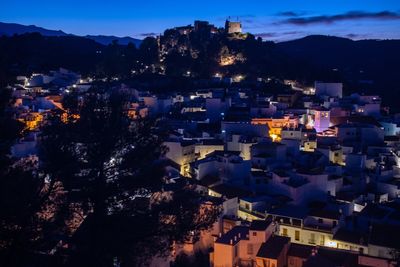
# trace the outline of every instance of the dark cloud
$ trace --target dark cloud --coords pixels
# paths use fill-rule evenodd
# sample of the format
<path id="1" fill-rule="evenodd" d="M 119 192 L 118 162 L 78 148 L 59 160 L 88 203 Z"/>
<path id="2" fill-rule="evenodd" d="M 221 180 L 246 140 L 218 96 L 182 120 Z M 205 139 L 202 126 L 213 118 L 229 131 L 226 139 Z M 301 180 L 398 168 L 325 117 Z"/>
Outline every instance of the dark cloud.
<path id="1" fill-rule="evenodd" d="M 281 12 L 276 15 L 280 16 L 291 17 L 296 17 L 304 15 L 304 12 L 287 11 L 286 11 L 282 12 Z"/>
<path id="2" fill-rule="evenodd" d="M 283 34 L 287 35 L 291 35 L 296 34 L 305 33 L 301 31 L 290 31 L 288 32 L 283 32 Z"/>
<path id="3" fill-rule="evenodd" d="M 300 31 L 289 31 L 287 32 L 267 32 L 259 33 L 255 34 L 256 37 L 267 38 L 281 37 L 290 35 L 294 35 L 304 33 Z"/>
<path id="4" fill-rule="evenodd" d="M 396 12 L 387 11 L 375 12 L 351 11 L 343 14 L 331 15 L 326 15 L 306 17 L 302 17 L 288 18 L 280 23 L 287 23 L 297 25 L 301 25 L 318 24 L 322 23 L 329 24 L 339 21 L 350 20 L 369 19 L 386 20 L 395 20 L 400 19 L 400 13 Z"/>
<path id="5" fill-rule="evenodd" d="M 258 33 L 254 35 L 257 37 L 266 38 L 270 38 L 278 36 L 278 34 L 276 33 L 270 32 L 267 32 L 263 33 Z"/>
<path id="6" fill-rule="evenodd" d="M 229 19 L 233 21 L 236 20 L 242 21 L 242 22 L 247 20 L 252 21 L 257 16 L 249 14 L 244 14 L 246 15 L 232 15 L 224 17 L 221 17 L 217 18 L 217 21 L 227 21 L 225 20 Z"/>
<path id="7" fill-rule="evenodd" d="M 365 34 L 361 34 L 349 33 L 350 34 L 346 34 L 345 37 L 352 39 L 359 39 L 368 37 L 369 36 Z"/>
<path id="8" fill-rule="evenodd" d="M 153 37 L 159 35 L 157 33 L 151 32 L 149 33 L 141 33 L 140 36 L 143 37 Z"/>
<path id="9" fill-rule="evenodd" d="M 250 18 L 246 19 L 240 19 L 239 17 L 239 21 L 243 22 L 241 23 L 252 24 L 256 22 L 255 20 Z"/>

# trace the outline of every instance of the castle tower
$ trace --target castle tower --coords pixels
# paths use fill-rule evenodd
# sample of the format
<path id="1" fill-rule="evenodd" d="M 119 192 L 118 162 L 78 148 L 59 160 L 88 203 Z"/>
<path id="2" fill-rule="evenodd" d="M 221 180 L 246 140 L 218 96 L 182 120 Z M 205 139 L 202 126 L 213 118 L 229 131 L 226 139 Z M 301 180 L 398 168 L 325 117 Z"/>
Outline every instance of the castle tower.
<path id="1" fill-rule="evenodd" d="M 237 33 L 242 33 L 242 26 L 241 22 L 237 21 L 230 21 L 230 17 L 228 20 L 227 18 L 225 25 L 225 29 L 226 33 L 230 34 Z"/>

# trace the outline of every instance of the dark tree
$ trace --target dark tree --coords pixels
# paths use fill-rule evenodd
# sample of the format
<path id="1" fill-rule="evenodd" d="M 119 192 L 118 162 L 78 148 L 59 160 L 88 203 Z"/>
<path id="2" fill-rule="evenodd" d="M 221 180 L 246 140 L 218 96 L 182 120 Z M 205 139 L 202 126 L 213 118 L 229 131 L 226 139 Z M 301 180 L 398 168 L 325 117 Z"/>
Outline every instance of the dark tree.
<path id="1" fill-rule="evenodd" d="M 66 123 L 57 117 L 52 118 L 50 125 L 43 130 L 42 139 L 42 153 L 43 169 L 52 179 L 60 181 L 67 192 L 67 203 L 75 202 L 80 208 L 79 213 L 83 210 L 87 217 L 73 236 L 71 243 L 75 249 L 68 251 L 67 263 L 73 266 L 111 266 L 116 258 L 127 266 L 136 266 L 144 263 L 154 255 L 168 251 L 173 241 L 183 241 L 187 238 L 195 237 L 199 230 L 208 228 L 214 221 L 218 211 L 212 208 L 200 209 L 201 198 L 184 184 L 173 191 L 165 190 L 163 162 L 161 158 L 164 152 L 162 133 L 151 120 L 143 119 L 132 121 L 127 115 L 127 96 L 115 91 L 104 91 L 98 90 L 84 96 L 78 105 L 70 105 L 78 108 L 80 119 L 72 116 Z M 70 208 L 69 213 L 77 212 Z"/>
<path id="2" fill-rule="evenodd" d="M 159 50 L 158 46 L 157 39 L 153 37 L 146 37 L 142 42 L 139 49 L 141 58 L 143 63 L 148 65 L 153 64 L 158 62 L 158 58 Z"/>
<path id="3" fill-rule="evenodd" d="M 138 63 L 139 55 L 135 45 L 131 43 L 125 46 L 123 45 L 119 45 L 117 41 L 113 41 L 113 43 L 107 46 L 102 54 L 102 59 L 97 66 L 96 72 L 98 76 L 103 77 L 111 78 L 116 77 L 124 79 L 129 78 L 131 75 L 132 70 L 138 69 Z"/>
<path id="4" fill-rule="evenodd" d="M 33 159 L 16 159 L 11 156 L 10 148 L 21 135 L 23 124 L 13 119 L 11 107 L 12 101 L 10 90 L 2 89 L 0 93 L 0 204 L 0 266 L 26 266 L 28 263 L 31 266 L 36 266 L 37 255 L 41 252 L 46 252 L 54 245 L 48 236 L 54 229 L 51 225 L 56 217 L 57 212 L 56 203 L 59 199 L 57 193 L 57 187 L 55 184 L 47 183 L 45 177 L 37 170 L 37 162 Z"/>

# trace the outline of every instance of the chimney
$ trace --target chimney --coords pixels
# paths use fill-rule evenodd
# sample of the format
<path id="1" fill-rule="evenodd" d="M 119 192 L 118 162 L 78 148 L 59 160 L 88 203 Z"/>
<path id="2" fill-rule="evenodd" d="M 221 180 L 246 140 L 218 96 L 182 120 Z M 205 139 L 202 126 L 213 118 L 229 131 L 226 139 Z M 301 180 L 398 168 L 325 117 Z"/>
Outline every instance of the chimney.
<path id="1" fill-rule="evenodd" d="M 233 240 L 231 238 L 230 243 L 230 245 L 233 245 Z"/>
<path id="2" fill-rule="evenodd" d="M 237 236 L 235 236 L 234 239 L 235 243 L 237 240 Z"/>
<path id="3" fill-rule="evenodd" d="M 220 232 L 219 235 L 219 237 L 222 237 L 222 232 Z"/>
<path id="4" fill-rule="evenodd" d="M 239 233 L 238 236 L 239 240 L 241 237 L 241 233 Z"/>

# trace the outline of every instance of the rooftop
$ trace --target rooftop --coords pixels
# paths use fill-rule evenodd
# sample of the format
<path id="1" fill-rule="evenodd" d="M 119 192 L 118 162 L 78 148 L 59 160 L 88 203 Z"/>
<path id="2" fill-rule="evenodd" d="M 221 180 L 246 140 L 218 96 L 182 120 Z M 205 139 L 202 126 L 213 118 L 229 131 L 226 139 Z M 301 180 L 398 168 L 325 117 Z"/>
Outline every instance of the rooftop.
<path id="1" fill-rule="evenodd" d="M 346 242 L 349 243 L 365 245 L 367 240 L 367 238 L 361 233 L 355 230 L 351 230 L 343 228 L 341 228 L 334 234 L 333 239 Z"/>
<path id="2" fill-rule="evenodd" d="M 259 231 L 263 231 L 267 229 L 272 222 L 271 220 L 253 220 L 250 226 L 250 230 Z"/>
<path id="3" fill-rule="evenodd" d="M 291 243 L 288 253 L 288 256 L 296 257 L 304 259 L 306 259 L 310 256 L 312 252 L 313 246 L 303 245 L 299 244 Z"/>
<path id="4" fill-rule="evenodd" d="M 285 246 L 286 245 L 290 243 L 290 238 L 288 237 L 278 236 L 274 235 L 276 236 L 271 236 L 266 242 L 262 244 L 257 254 L 257 257 L 273 259 L 277 259 L 282 252 Z"/>
<path id="5" fill-rule="evenodd" d="M 325 209 L 316 209 L 318 210 L 314 210 L 310 211 L 309 215 L 314 217 L 330 219 L 335 220 L 339 220 L 341 216 L 341 215 L 338 211 L 334 211 Z"/>
<path id="6" fill-rule="evenodd" d="M 220 194 L 230 199 L 231 198 L 238 197 L 242 197 L 250 195 L 250 194 L 251 193 L 246 190 L 240 188 L 234 187 L 230 185 L 224 184 L 220 184 L 210 188 L 210 190 L 211 190 Z"/>
<path id="7" fill-rule="evenodd" d="M 343 117 L 331 117 L 331 121 L 332 125 L 336 125 L 348 123 L 359 123 L 373 125 L 378 127 L 382 127 L 380 123 L 373 117 L 369 116 L 345 116 Z"/>
<path id="8" fill-rule="evenodd" d="M 391 248 L 400 249 L 400 227 L 399 225 L 381 224 L 374 224 L 371 231 L 370 236 L 369 243 L 374 245 L 387 247 Z"/>
<path id="9" fill-rule="evenodd" d="M 269 214 L 277 216 L 281 216 L 290 218 L 303 219 L 307 216 L 306 208 L 299 206 L 289 205 L 285 205 L 285 206 L 274 209 L 269 212 Z"/>
<path id="10" fill-rule="evenodd" d="M 244 239 L 248 239 L 249 229 L 248 227 L 244 226 L 236 226 L 233 228 L 225 234 L 224 234 L 215 241 L 216 243 L 227 244 L 236 245 L 240 240 Z"/>

